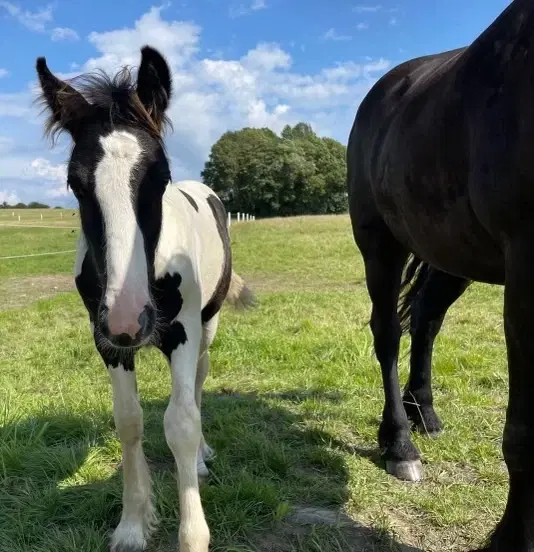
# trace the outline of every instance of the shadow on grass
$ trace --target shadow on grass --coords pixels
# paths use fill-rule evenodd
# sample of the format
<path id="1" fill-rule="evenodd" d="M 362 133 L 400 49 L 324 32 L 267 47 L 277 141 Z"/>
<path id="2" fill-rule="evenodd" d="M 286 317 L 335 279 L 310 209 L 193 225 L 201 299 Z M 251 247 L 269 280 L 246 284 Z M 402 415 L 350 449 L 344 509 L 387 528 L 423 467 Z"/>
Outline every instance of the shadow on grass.
<path id="1" fill-rule="evenodd" d="M 334 440 L 332 435 L 307 428 L 303 417 L 291 410 L 295 403 L 310 396 L 299 392 L 261 395 L 253 393 L 243 394 L 224 391 L 219 393 L 205 393 L 203 406 L 204 432 L 217 454 L 208 483 L 202 487 L 203 504 L 212 535 L 212 551 L 338 552 L 342 550 L 422 552 L 396 542 L 383 533 L 364 527 L 336 514 L 348 498 L 348 474 L 341 451 L 326 445 Z M 121 505 L 120 447 L 115 438 L 113 422 L 109 412 L 84 415 L 54 414 L 14 422 L 0 427 L 0 549 L 12 552 L 98 552 L 107 550 L 109 534 L 119 521 Z M 143 402 L 145 422 L 145 451 L 152 469 L 155 499 L 161 523 L 150 545 L 150 551 L 176 551 L 177 509 L 178 505 L 174 461 L 165 441 L 161 424 L 167 401 Z M 323 400 L 338 400 L 318 392 L 314 396 Z"/>

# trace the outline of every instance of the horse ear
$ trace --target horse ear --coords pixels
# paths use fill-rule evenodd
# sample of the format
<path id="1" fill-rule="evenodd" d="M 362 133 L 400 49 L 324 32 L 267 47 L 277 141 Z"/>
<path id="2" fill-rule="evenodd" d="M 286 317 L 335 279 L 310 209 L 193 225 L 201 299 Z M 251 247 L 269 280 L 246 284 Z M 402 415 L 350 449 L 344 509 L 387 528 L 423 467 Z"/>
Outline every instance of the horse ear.
<path id="1" fill-rule="evenodd" d="M 59 79 L 52 74 L 48 68 L 45 57 L 38 57 L 36 64 L 36 68 L 42 92 L 41 99 L 50 112 L 47 128 L 48 132 L 65 129 L 72 135 L 74 135 L 80 120 L 87 111 L 90 105 L 80 93 L 67 83 Z"/>
<path id="2" fill-rule="evenodd" d="M 156 50 L 148 46 L 144 46 L 141 50 L 141 62 L 138 73 L 137 82 L 137 93 L 139 98 L 143 105 L 158 127 L 162 126 L 164 119 L 164 114 L 169 104 L 172 91 L 171 73 L 168 64 L 162 55 Z"/>

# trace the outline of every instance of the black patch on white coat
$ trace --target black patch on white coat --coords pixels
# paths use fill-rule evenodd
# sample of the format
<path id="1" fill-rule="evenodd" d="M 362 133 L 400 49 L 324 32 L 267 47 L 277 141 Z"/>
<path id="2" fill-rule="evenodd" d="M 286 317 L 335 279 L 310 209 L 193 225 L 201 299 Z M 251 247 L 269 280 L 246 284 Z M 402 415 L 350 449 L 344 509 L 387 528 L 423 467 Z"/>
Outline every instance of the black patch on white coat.
<path id="1" fill-rule="evenodd" d="M 135 357 L 135 353 L 133 351 L 119 352 L 115 352 L 111 350 L 103 350 L 99 348 L 97 343 L 97 349 L 101 355 L 104 362 L 108 367 L 115 369 L 121 366 L 126 371 L 135 371 L 135 365 L 134 361 Z"/>
<path id="2" fill-rule="evenodd" d="M 80 274 L 75 279 L 76 287 L 89 314 L 90 320 L 94 325 L 97 319 L 98 310 L 102 293 L 102 289 L 95 266 L 95 263 L 90 260 L 91 253 L 87 251 L 83 260 Z"/>
<path id="3" fill-rule="evenodd" d="M 132 350 L 121 350 L 104 347 L 102 345 L 97 322 L 100 302 L 102 295 L 102 289 L 91 253 L 87 251 L 83 260 L 80 274 L 75 277 L 75 283 L 79 294 L 88 312 L 90 321 L 93 325 L 94 329 L 93 335 L 96 347 L 106 365 L 116 369 L 121 364 L 126 371 L 134 371 L 134 360 L 135 352 Z"/>
<path id="4" fill-rule="evenodd" d="M 166 274 L 163 278 L 156 280 L 154 287 L 154 298 L 159 317 L 159 322 L 161 326 L 161 330 L 160 340 L 158 346 L 163 353 L 170 359 L 172 352 L 187 342 L 187 335 L 183 325 L 180 321 L 173 322 L 181 311 L 183 304 L 183 298 L 180 289 L 182 278 L 180 274 Z"/>
<path id="5" fill-rule="evenodd" d="M 198 205 L 194 199 L 186 192 L 183 190 L 179 188 L 179 190 L 189 202 L 194 209 L 198 212 L 199 210 Z"/>
<path id="6" fill-rule="evenodd" d="M 218 231 L 223 247 L 223 264 L 220 277 L 212 296 L 202 310 L 201 316 L 203 325 L 210 320 L 218 313 L 222 306 L 228 292 L 231 280 L 232 270 L 232 260 L 231 253 L 230 238 L 227 227 L 227 214 L 223 204 L 216 195 L 211 195 L 206 199 L 216 221 Z"/>

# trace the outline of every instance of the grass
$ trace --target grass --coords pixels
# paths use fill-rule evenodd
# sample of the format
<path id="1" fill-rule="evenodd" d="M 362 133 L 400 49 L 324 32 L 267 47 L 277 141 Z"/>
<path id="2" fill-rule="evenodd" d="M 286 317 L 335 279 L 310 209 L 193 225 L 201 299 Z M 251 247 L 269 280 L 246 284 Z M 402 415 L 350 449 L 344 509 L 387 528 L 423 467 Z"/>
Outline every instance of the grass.
<path id="1" fill-rule="evenodd" d="M 386 475 L 376 451 L 376 431 L 384 400 L 368 322 L 370 306 L 364 283 L 362 262 L 352 240 L 348 216 L 259 221 L 231 226 L 236 268 L 258 292 L 261 303 L 258 310 L 242 314 L 226 309 L 212 351 L 212 372 L 207 381 L 203 411 L 205 434 L 218 454 L 202 494 L 215 552 L 250 552 L 428 551 L 467 550 L 478 546 L 503 513 L 507 490 L 507 478 L 500 449 L 507 390 L 507 370 L 501 320 L 502 289 L 474 284 L 450 310 L 435 349 L 435 403 L 446 429 L 436 441 L 413 435 L 425 461 L 425 481 L 408 485 Z M 109 378 L 94 350 L 84 309 L 76 293 L 61 293 L 36 302 L 30 290 L 24 304 L 0 312 L 0 552 L 98 552 L 106 550 L 107 540 L 121 514 L 120 446 L 113 429 Z M 146 451 L 153 470 L 158 511 L 162 522 L 149 550 L 175 551 L 177 503 L 173 461 L 163 436 L 162 419 L 169 395 L 169 372 L 159 353 L 146 350 L 137 357 L 138 376 L 145 416 Z M 9 297 L 18 281 L 32 281 L 72 270 L 73 254 L 62 258 L 29 258 L 7 265 L 0 261 L 0 296 Z M 0 229 L 0 251 L 72 249 L 76 236 L 62 230 Z M 306 525 L 304 506 L 342 514 L 340 522 Z M 402 342 L 401 379 L 406 379 L 408 340 Z"/>

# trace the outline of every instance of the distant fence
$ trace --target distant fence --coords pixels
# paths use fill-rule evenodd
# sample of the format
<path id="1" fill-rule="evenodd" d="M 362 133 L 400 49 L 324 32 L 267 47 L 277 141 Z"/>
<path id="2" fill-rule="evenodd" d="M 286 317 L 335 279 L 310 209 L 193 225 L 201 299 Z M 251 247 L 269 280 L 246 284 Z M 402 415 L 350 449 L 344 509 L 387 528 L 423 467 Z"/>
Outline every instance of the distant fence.
<path id="1" fill-rule="evenodd" d="M 233 220 L 236 222 L 244 222 L 255 221 L 256 219 L 255 215 L 253 215 L 246 213 L 242 213 L 238 212 L 233 215 L 231 212 L 228 212 L 227 220 L 228 226 L 231 226 Z M 231 217 L 235 217 L 234 219 Z"/>
<path id="2" fill-rule="evenodd" d="M 15 213 L 15 211 L 11 211 L 11 217 L 18 220 L 19 222 L 25 219 L 35 220 L 35 215 L 39 214 L 40 220 L 44 220 L 42 212 L 35 209 L 27 208 L 29 209 L 22 209 Z M 52 213 L 57 213 L 57 218 L 64 219 L 64 214 L 62 210 L 50 209 L 47 213 L 54 212 Z M 52 219 L 51 215 L 47 215 L 46 219 Z M 1 215 L 6 216 L 1 211 L 0 212 Z M 73 212 L 71 216 L 76 216 Z"/>
<path id="3" fill-rule="evenodd" d="M 232 222 L 250 222 L 256 220 L 256 216 L 249 213 L 244 213 L 240 212 L 234 213 L 228 212 L 227 221 L 228 227 L 231 226 Z M 22 222 L 25 218 L 24 213 L 19 214 L 12 211 L 11 214 L 12 218 L 17 220 L 18 222 Z M 35 220 L 35 216 L 30 216 L 35 215 L 35 211 L 30 211 L 29 210 L 30 214 L 27 219 Z M 64 214 L 60 209 L 57 216 L 60 220 L 64 219 Z M 39 212 L 39 216 L 40 220 L 44 220 L 42 212 Z M 48 216 L 47 219 L 53 218 Z M 72 215 L 74 216 L 74 212 Z"/>

